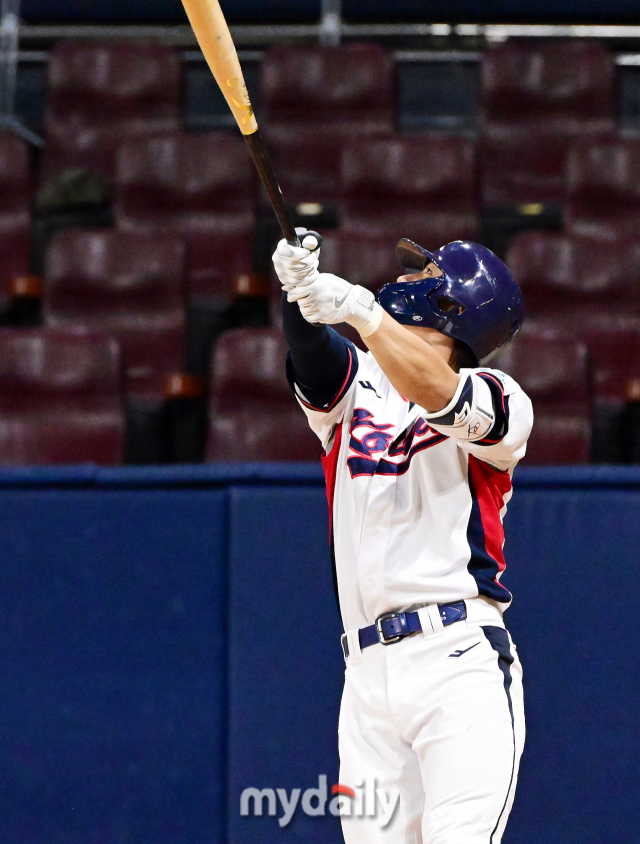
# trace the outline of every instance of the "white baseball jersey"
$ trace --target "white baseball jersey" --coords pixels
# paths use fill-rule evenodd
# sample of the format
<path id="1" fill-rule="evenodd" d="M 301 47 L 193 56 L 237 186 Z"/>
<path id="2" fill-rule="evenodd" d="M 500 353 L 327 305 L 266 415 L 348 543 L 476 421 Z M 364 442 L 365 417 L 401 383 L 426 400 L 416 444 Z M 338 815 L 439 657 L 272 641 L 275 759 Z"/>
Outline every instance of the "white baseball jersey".
<path id="1" fill-rule="evenodd" d="M 367 626 L 383 613 L 429 603 L 449 603 L 482 595 L 504 608 L 511 602 L 511 593 L 499 582 L 504 568 L 502 519 L 511 493 L 511 478 L 514 467 L 524 454 L 533 419 L 531 401 L 513 379 L 500 371 L 484 368 L 461 370 L 460 384 L 447 408 L 433 414 L 401 397 L 372 356 L 349 345 L 350 367 L 341 391 L 327 407 L 313 407 L 296 383 L 296 396 L 327 453 L 323 459 L 327 484 L 340 606 L 345 630 Z"/>

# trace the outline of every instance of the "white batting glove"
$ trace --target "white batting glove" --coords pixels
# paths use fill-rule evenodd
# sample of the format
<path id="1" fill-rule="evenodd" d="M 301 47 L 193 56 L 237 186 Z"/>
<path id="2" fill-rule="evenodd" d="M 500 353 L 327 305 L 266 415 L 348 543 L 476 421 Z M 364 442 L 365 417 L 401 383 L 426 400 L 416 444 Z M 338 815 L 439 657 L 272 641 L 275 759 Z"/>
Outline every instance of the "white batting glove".
<path id="1" fill-rule="evenodd" d="M 363 337 L 369 336 L 379 327 L 383 312 L 382 308 L 375 300 L 373 293 L 361 286 L 351 284 L 345 280 L 329 273 L 319 273 L 316 279 L 306 284 L 299 284 L 288 292 L 288 300 L 298 302 L 302 314 L 306 320 L 312 323 L 335 324 L 346 322 L 355 327 Z"/>
<path id="2" fill-rule="evenodd" d="M 284 291 L 289 292 L 295 285 L 312 283 L 318 276 L 318 266 L 320 249 L 316 248 L 317 244 L 316 238 L 309 234 L 303 240 L 301 248 L 290 246 L 285 239 L 280 241 L 272 257 L 273 263 L 280 282 Z"/>

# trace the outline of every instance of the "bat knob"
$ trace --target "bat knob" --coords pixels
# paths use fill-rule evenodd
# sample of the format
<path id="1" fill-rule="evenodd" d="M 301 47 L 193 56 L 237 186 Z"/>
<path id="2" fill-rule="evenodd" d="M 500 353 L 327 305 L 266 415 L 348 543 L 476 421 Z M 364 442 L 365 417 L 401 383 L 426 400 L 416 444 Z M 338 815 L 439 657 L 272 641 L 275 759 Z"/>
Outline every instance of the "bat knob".
<path id="1" fill-rule="evenodd" d="M 320 248 L 322 241 L 321 235 L 313 231 L 309 231 L 304 228 L 296 228 L 296 232 L 301 246 L 311 252 L 315 251 Z"/>

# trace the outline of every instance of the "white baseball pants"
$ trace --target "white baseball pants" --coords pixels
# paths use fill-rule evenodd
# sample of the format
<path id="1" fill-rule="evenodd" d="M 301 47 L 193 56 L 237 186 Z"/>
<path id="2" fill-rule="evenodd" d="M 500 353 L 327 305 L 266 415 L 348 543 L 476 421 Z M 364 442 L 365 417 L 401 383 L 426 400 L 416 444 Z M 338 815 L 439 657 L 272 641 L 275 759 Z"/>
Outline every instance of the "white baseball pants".
<path id="1" fill-rule="evenodd" d="M 468 619 L 442 628 L 436 606 L 420 609 L 423 630 L 430 630 L 387 646 L 377 644 L 360 651 L 351 634 L 339 724 L 340 783 L 353 788 L 375 780 L 375 788 L 384 790 L 387 801 L 399 792 L 399 800 L 390 822 L 382 828 L 381 804 L 376 801 L 375 816 L 342 816 L 345 844 L 500 844 L 513 799 L 525 734 L 521 667 L 513 644 L 494 606 L 479 613 L 477 603 Z"/>

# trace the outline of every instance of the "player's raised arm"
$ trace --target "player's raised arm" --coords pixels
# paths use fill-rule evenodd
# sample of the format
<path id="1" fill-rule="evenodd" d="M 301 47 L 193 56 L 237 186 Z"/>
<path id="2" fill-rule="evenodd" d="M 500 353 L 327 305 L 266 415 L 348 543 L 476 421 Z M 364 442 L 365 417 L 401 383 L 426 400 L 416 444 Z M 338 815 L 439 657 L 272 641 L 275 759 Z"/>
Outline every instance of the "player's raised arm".
<path id="1" fill-rule="evenodd" d="M 302 315 L 310 322 L 327 324 L 347 322 L 357 329 L 391 383 L 401 395 L 432 413 L 443 410 L 453 398 L 460 385 L 460 357 L 464 366 L 475 368 L 512 339 L 522 323 L 522 302 L 519 289 L 503 262 L 485 247 L 465 242 L 453 242 L 433 254 L 403 238 L 398 245 L 398 257 L 405 270 L 397 283 L 385 285 L 376 297 L 368 290 L 331 274 L 302 271 L 295 286 L 289 290 L 288 298 L 298 302 Z"/>
<path id="2" fill-rule="evenodd" d="M 352 344 L 326 325 L 312 324 L 304 318 L 295 300 L 289 300 L 288 295 L 298 283 L 310 283 L 318 278 L 318 265 L 319 251 L 314 234 L 297 229 L 304 246 L 299 248 L 291 246 L 282 240 L 273 256 L 274 265 L 283 288 L 281 305 L 284 331 L 290 350 L 287 374 L 299 400 L 306 410 L 327 415 L 335 409 L 353 381 L 358 367 L 356 351 Z M 332 418 L 322 425 L 323 432 L 317 431 L 323 440 L 333 423 Z"/>
<path id="3" fill-rule="evenodd" d="M 450 365 L 453 352 L 453 341 L 435 330 L 417 329 L 425 334 L 418 335 L 399 324 L 376 303 L 375 307 L 382 311 L 380 324 L 376 331 L 363 339 L 393 386 L 404 397 L 430 412 L 440 411 L 447 406 L 455 393 L 461 378 Z"/>

